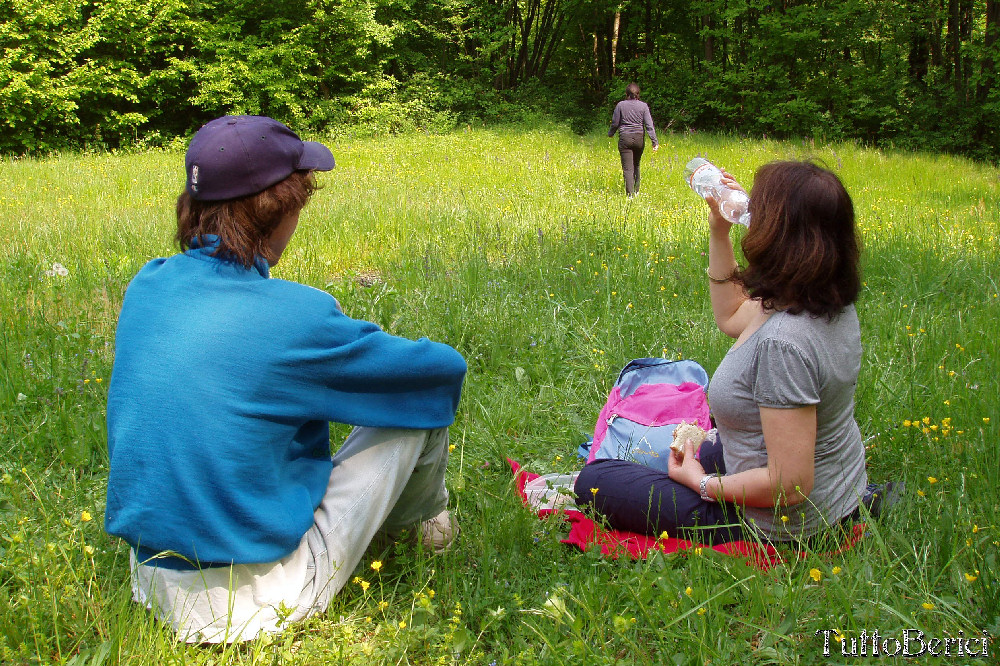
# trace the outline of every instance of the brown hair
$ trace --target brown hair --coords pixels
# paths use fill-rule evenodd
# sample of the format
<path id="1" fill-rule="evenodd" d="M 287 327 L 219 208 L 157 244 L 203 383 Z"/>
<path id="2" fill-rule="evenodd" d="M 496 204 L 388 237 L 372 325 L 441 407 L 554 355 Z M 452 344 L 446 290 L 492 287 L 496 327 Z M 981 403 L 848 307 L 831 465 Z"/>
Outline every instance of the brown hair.
<path id="1" fill-rule="evenodd" d="M 253 265 L 255 257 L 260 256 L 272 263 L 276 260 L 268 245 L 268 239 L 279 224 L 286 216 L 302 209 L 317 188 L 312 171 L 296 171 L 283 180 L 258 193 L 239 198 L 220 201 L 198 201 L 186 191 L 179 196 L 176 203 L 177 231 L 175 239 L 183 252 L 189 248 L 193 239 L 210 234 L 219 236 L 219 246 L 213 254 L 238 262 L 248 268 Z"/>
<path id="2" fill-rule="evenodd" d="M 744 288 L 751 298 L 760 299 L 765 308 L 784 309 L 795 315 L 805 310 L 816 316 L 825 315 L 831 317 L 856 300 L 860 289 L 859 259 L 861 244 L 856 231 L 853 204 L 840 179 L 832 172 L 811 162 L 781 161 L 763 165 L 755 175 L 749 205 L 751 223 L 741 243 L 747 267 L 735 273 L 733 279 Z"/>
<path id="3" fill-rule="evenodd" d="M 640 90 L 639 85 L 633 82 L 626 85 L 626 99 L 639 99 L 640 95 Z"/>

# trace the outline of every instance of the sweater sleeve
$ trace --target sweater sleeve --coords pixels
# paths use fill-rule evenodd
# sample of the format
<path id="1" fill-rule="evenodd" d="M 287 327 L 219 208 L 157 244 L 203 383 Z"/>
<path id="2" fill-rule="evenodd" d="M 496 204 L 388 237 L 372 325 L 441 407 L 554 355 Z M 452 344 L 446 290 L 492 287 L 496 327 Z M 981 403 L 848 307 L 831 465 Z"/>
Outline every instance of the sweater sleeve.
<path id="1" fill-rule="evenodd" d="M 619 103 L 615 107 L 610 128 L 608 132 L 608 136 L 612 137 L 618 129 L 621 123 L 622 119 L 622 115 L 621 104 Z"/>
<path id="2" fill-rule="evenodd" d="M 454 420 L 467 367 L 464 358 L 450 346 L 423 338 L 414 340 L 388 334 L 372 323 L 353 319 L 331 307 L 320 324 L 306 333 L 288 353 L 283 371 L 292 389 L 303 401 L 304 417 L 362 426 L 426 429 L 448 426 Z"/>
<path id="3" fill-rule="evenodd" d="M 654 147 L 658 146 L 658 142 L 648 105 L 645 105 L 643 121 L 648 135 Z"/>

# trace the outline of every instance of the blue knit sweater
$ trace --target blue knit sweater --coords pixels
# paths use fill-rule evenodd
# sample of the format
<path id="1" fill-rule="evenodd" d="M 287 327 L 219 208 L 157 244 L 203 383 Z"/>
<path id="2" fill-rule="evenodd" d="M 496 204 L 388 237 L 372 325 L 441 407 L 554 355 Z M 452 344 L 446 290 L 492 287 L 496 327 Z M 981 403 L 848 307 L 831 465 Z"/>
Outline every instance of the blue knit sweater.
<path id="1" fill-rule="evenodd" d="M 129 285 L 119 317 L 114 367 L 109 388 L 107 417 L 110 464 L 105 528 L 145 553 L 169 550 L 200 563 L 256 563 L 277 561 L 294 550 L 313 521 L 313 513 L 325 492 L 331 468 L 329 421 L 355 425 L 428 429 L 452 424 L 467 366 L 461 355 L 449 346 L 424 339 L 414 341 L 386 334 L 377 325 L 344 316 L 332 295 L 301 284 L 269 278 L 267 263 L 260 259 L 251 269 L 212 256 L 218 240 L 205 236 L 205 246 L 146 264 Z"/>

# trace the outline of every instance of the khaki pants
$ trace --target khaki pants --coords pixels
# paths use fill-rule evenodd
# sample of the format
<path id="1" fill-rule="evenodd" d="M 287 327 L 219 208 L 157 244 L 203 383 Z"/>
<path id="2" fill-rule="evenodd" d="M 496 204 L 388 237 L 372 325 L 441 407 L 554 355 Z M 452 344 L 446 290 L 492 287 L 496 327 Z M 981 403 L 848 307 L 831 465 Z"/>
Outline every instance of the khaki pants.
<path id="1" fill-rule="evenodd" d="M 157 568 L 154 561 L 138 563 L 133 552 L 130 559 L 133 596 L 176 630 L 178 639 L 189 642 L 230 642 L 253 639 L 263 632 L 278 632 L 288 623 L 325 610 L 333 596 L 347 583 L 375 535 L 381 531 L 391 534 L 435 516 L 447 507 L 448 495 L 444 482 L 448 453 L 448 429 L 416 430 L 356 427 L 335 456 L 326 494 L 314 513 L 314 524 L 303 536 L 298 549 L 276 563 L 242 564 L 191 571 Z"/>

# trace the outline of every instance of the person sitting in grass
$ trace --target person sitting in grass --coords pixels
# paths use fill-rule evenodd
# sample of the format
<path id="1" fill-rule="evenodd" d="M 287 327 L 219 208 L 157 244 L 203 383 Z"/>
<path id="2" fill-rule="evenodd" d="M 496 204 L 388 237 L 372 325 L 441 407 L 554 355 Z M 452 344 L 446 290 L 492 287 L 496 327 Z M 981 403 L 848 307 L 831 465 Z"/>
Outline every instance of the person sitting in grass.
<path id="1" fill-rule="evenodd" d="M 767 164 L 757 171 L 749 201 L 751 223 L 741 242 L 747 267 L 739 269 L 730 238 L 731 223 L 721 215 L 717 200 L 708 198 L 710 299 L 717 326 L 736 341 L 711 377 L 708 394 L 718 431 L 718 441 L 686 442 L 682 453 L 672 453 L 666 474 L 629 461 L 599 460 L 584 467 L 575 485 L 579 504 L 590 506 L 614 528 L 655 535 L 685 536 L 705 544 L 744 539 L 806 543 L 830 527 L 859 516 L 859 502 L 867 491 L 865 450 L 854 414 L 854 398 L 862 354 L 859 323 L 854 304 L 860 289 L 859 263 L 860 246 L 851 199 L 837 175 L 812 163 L 792 161 Z M 725 182 L 738 186 L 727 173 Z"/>
<path id="2" fill-rule="evenodd" d="M 414 341 L 385 333 L 375 324 L 348 317 L 330 293 L 270 276 L 298 225 L 300 213 L 316 188 L 313 172 L 334 169 L 332 152 L 320 143 L 303 141 L 286 126 L 268 117 L 230 116 L 210 121 L 195 134 L 186 153 L 187 184 L 176 205 L 178 254 L 148 262 L 129 284 L 121 310 L 107 408 L 109 464 L 105 529 L 129 543 L 132 594 L 190 643 L 247 640 L 323 610 L 348 580 L 376 533 L 397 537 L 406 529 L 435 552 L 448 548 L 458 529 L 446 508 L 448 496 L 444 481 L 449 449 L 447 427 L 453 423 L 466 370 L 464 358 L 451 347 L 424 339 Z M 331 458 L 330 421 L 357 426 Z"/>

